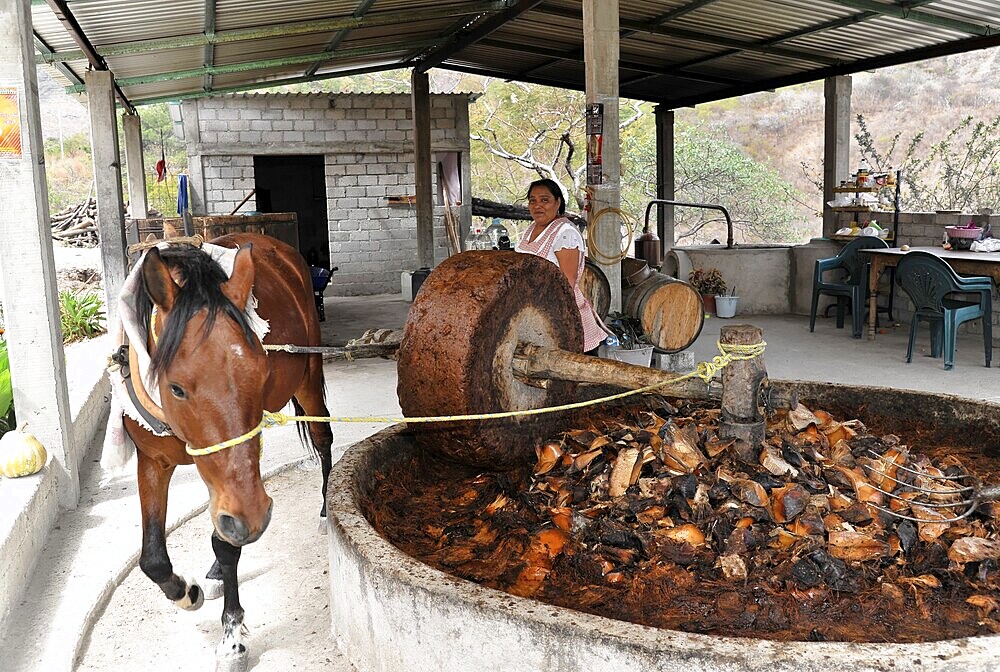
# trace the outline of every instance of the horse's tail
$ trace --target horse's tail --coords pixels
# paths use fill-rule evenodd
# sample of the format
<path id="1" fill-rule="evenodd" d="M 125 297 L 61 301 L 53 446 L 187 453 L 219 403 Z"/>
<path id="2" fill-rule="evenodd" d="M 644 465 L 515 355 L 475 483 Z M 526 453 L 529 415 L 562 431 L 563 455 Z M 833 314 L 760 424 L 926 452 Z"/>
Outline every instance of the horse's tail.
<path id="1" fill-rule="evenodd" d="M 311 439 L 306 422 L 295 422 L 300 441 L 304 446 L 311 447 L 315 453 L 316 452 L 316 448 Z M 297 415 L 305 415 L 305 410 L 293 396 L 292 401 L 296 416 Z"/>
<path id="2" fill-rule="evenodd" d="M 308 430 L 308 423 L 304 422 L 296 422 L 297 430 L 301 443 L 305 446 L 310 446 L 317 457 L 321 457 L 320 453 L 312 439 L 311 435 Z M 318 381 L 322 396 L 323 408 L 328 409 L 324 374 L 321 364 L 318 368 L 319 383 Z M 301 416 L 307 413 L 296 397 L 293 396 L 291 400 L 296 414 Z M 320 355 L 312 355 L 318 357 Z"/>

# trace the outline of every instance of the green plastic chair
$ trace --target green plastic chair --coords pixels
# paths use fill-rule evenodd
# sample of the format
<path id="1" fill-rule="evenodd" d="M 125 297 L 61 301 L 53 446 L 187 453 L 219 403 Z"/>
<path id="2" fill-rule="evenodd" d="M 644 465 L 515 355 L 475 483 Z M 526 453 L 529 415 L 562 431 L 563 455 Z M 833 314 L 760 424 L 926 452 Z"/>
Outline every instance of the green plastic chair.
<path id="1" fill-rule="evenodd" d="M 985 366 L 991 366 L 992 345 L 991 321 L 992 307 L 992 278 L 982 276 L 966 277 L 960 276 L 944 261 L 931 253 L 912 251 L 903 256 L 897 267 L 896 281 L 914 304 L 915 312 L 911 325 L 906 357 L 906 363 L 912 362 L 912 354 L 918 323 L 922 320 L 929 322 L 931 329 L 931 354 L 935 357 L 941 356 L 943 344 L 945 370 L 951 370 L 954 366 L 957 330 L 962 323 L 975 319 L 983 319 Z M 972 301 L 957 297 L 956 294 L 977 294 L 979 299 Z"/>
<path id="2" fill-rule="evenodd" d="M 836 257 L 817 260 L 815 264 L 810 316 L 810 332 L 814 332 L 819 296 L 823 294 L 837 297 L 837 328 L 844 328 L 845 301 L 850 301 L 854 338 L 861 338 L 866 299 L 868 290 L 870 264 L 867 258 L 861 251 L 876 248 L 887 248 L 888 244 L 882 239 L 872 236 L 861 236 L 849 242 Z M 848 277 L 835 281 L 824 280 L 825 273 L 838 269 L 846 271 Z"/>

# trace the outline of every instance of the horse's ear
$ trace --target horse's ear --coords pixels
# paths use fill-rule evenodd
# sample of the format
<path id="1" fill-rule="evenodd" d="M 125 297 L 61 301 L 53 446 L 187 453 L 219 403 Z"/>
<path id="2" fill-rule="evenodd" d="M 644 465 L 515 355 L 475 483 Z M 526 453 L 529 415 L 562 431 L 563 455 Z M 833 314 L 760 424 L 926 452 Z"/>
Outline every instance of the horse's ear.
<path id="1" fill-rule="evenodd" d="M 147 291 L 154 304 L 164 311 L 169 311 L 172 307 L 179 289 L 172 277 L 167 266 L 163 261 L 157 247 L 149 248 L 142 265 L 142 276 Z"/>
<path id="2" fill-rule="evenodd" d="M 246 306 L 253 285 L 254 277 L 254 266 L 251 254 L 253 246 L 248 246 L 237 251 L 231 276 L 222 286 L 222 290 L 226 297 L 238 308 L 242 310 Z"/>

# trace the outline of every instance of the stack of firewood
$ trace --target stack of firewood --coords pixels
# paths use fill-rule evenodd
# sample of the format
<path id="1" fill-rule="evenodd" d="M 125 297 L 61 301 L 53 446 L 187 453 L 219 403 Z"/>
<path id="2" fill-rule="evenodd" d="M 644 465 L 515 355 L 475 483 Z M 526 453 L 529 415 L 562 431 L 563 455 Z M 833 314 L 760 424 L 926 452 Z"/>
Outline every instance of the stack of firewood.
<path id="1" fill-rule="evenodd" d="M 51 234 L 54 239 L 76 247 L 92 247 L 98 244 L 98 236 L 96 220 L 97 212 L 97 205 L 96 198 L 91 197 L 81 203 L 69 206 L 51 216 Z"/>
<path id="2" fill-rule="evenodd" d="M 97 245 L 99 241 L 99 235 L 97 221 L 97 205 L 96 198 L 90 197 L 85 201 L 65 208 L 50 217 L 51 234 L 54 239 L 75 247 L 92 247 Z M 154 208 L 149 208 L 147 212 L 147 218 L 162 218 L 162 214 Z M 131 224 L 129 208 L 126 206 L 126 227 Z"/>

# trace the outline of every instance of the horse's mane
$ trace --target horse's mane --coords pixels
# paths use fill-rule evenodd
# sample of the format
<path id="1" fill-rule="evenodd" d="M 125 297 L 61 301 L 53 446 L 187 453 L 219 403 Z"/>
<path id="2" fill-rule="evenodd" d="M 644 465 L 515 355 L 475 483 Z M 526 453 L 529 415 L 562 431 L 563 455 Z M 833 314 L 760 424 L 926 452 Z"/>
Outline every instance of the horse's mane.
<path id="1" fill-rule="evenodd" d="M 236 306 L 222 293 L 221 285 L 229 279 L 219 264 L 206 253 L 190 245 L 177 244 L 158 251 L 167 267 L 179 272 L 180 290 L 162 332 L 157 334 L 157 346 L 151 357 L 150 372 L 154 379 L 169 367 L 177 352 L 189 320 L 203 308 L 207 310 L 207 316 L 203 326 L 203 339 L 207 337 L 220 311 L 239 325 L 248 344 L 252 345 L 257 340 L 242 307 Z M 142 321 L 141 327 L 144 335 L 148 335 L 153 302 L 143 281 L 135 302 L 136 313 Z"/>

